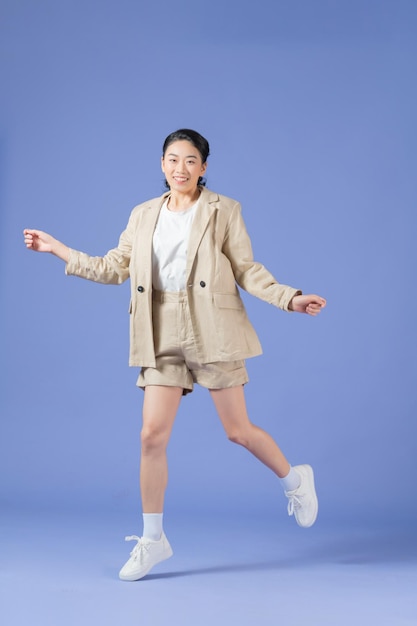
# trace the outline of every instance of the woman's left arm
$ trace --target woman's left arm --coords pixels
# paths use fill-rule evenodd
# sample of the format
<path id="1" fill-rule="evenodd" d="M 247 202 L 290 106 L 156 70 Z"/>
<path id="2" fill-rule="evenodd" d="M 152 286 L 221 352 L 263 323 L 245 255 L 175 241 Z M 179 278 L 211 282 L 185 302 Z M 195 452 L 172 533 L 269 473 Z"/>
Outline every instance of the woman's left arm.
<path id="1" fill-rule="evenodd" d="M 251 243 L 241 212 L 241 206 L 237 201 L 230 214 L 222 251 L 227 255 L 231 263 L 236 282 L 249 293 L 284 310 L 300 312 L 316 315 L 325 304 L 325 299 L 315 295 L 307 295 L 303 296 L 301 291 L 290 286 L 278 282 L 274 276 L 260 263 L 254 260 Z"/>
<path id="2" fill-rule="evenodd" d="M 229 217 L 222 249 L 223 253 L 227 256 L 231 264 L 235 280 L 240 287 L 252 295 L 284 310 L 289 310 L 289 304 L 294 297 L 302 292 L 290 286 L 278 282 L 272 274 L 260 263 L 254 261 L 251 242 L 241 212 L 241 205 L 236 201 Z"/>

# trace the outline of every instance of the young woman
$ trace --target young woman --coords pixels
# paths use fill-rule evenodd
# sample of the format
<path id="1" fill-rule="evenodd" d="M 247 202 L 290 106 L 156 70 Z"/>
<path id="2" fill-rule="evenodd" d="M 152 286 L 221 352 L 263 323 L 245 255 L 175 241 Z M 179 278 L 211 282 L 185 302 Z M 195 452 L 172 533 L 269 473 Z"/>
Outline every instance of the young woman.
<path id="1" fill-rule="evenodd" d="M 193 130 L 181 129 L 169 135 L 164 142 L 161 164 L 168 190 L 165 194 L 135 207 L 117 246 L 102 257 L 93 257 L 68 247 L 45 232 L 31 229 L 23 230 L 27 249 L 55 254 L 66 263 L 66 274 L 108 284 L 120 284 L 129 278 L 131 282 L 130 326 L 130 366 L 141 366 L 138 384 L 144 391 L 140 478 L 144 526 L 142 536 L 126 537 L 138 541 L 119 575 L 122 580 L 137 580 L 144 577 L 154 565 L 170 557 L 172 552 L 162 526 L 164 498 L 168 474 L 166 450 L 175 418 L 182 396 L 192 391 L 194 382 L 208 389 L 228 438 L 246 448 L 278 476 L 288 499 L 288 511 L 301 527 L 309 527 L 316 521 L 318 506 L 312 468 L 308 465 L 291 466 L 272 438 L 248 419 L 243 386 L 248 381 L 244 359 L 261 354 L 261 346 L 244 308 L 237 286 L 284 310 L 317 315 L 326 304 L 325 299 L 317 295 L 302 295 L 301 291 L 279 283 L 264 266 L 253 260 L 251 245 L 242 217 L 239 202 L 205 189 L 202 179 L 206 171 L 209 145 L 206 139 Z"/>

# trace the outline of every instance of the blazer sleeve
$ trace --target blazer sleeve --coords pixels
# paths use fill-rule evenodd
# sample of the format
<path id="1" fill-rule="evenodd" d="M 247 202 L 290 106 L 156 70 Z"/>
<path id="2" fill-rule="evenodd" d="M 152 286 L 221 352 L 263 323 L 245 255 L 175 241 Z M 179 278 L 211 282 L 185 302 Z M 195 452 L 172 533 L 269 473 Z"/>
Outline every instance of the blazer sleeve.
<path id="1" fill-rule="evenodd" d="M 241 212 L 241 205 L 237 202 L 231 212 L 226 231 L 222 250 L 230 261 L 237 284 L 250 294 L 282 309 L 288 311 L 288 305 L 293 297 L 303 292 L 290 286 L 279 283 L 271 273 L 260 263 L 254 260 L 251 243 Z"/>
<path id="2" fill-rule="evenodd" d="M 133 234 L 135 230 L 135 215 L 133 212 L 126 228 L 120 236 L 118 246 L 110 250 L 103 256 L 91 256 L 83 252 L 71 249 L 69 259 L 65 269 L 65 274 L 76 276 L 99 283 L 110 284 L 121 284 L 129 278 L 130 274 L 129 268 L 132 250 L 132 246 Z"/>

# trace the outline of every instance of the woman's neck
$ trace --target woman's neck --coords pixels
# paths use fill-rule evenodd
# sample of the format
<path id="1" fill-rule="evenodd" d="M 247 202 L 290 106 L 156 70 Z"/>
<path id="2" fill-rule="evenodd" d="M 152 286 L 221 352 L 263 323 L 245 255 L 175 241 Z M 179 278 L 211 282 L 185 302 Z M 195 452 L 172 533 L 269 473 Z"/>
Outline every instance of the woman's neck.
<path id="1" fill-rule="evenodd" d="M 167 206 L 169 210 L 174 211 L 185 211 L 196 203 L 200 195 L 200 189 L 196 188 L 192 193 L 187 193 L 183 194 L 177 191 L 172 191 L 168 199 Z"/>

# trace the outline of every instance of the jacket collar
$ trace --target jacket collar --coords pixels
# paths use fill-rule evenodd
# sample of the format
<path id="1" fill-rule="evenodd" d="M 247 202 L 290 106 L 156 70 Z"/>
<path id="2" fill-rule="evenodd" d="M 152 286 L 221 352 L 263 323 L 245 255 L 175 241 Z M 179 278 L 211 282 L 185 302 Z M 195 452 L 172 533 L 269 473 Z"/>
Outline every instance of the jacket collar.
<path id="1" fill-rule="evenodd" d="M 210 190 L 203 186 L 200 186 L 201 194 L 199 199 L 200 205 L 217 203 L 220 199 L 219 194 Z M 147 206 L 148 209 L 160 209 L 165 201 L 170 195 L 170 191 L 169 190 L 160 196 L 148 201 Z M 158 213 L 159 216 L 159 210 Z"/>
<path id="2" fill-rule="evenodd" d="M 219 195 L 201 186 L 201 192 L 198 209 L 194 217 L 188 247 L 186 267 L 186 274 L 187 280 L 191 271 L 199 245 L 213 213 L 218 209 Z M 143 215 L 140 227 L 141 233 L 141 250 L 140 255 L 143 260 L 148 260 L 150 268 L 152 265 L 152 239 L 160 211 L 170 192 L 168 191 L 161 196 L 151 200 L 146 204 L 147 210 Z"/>

